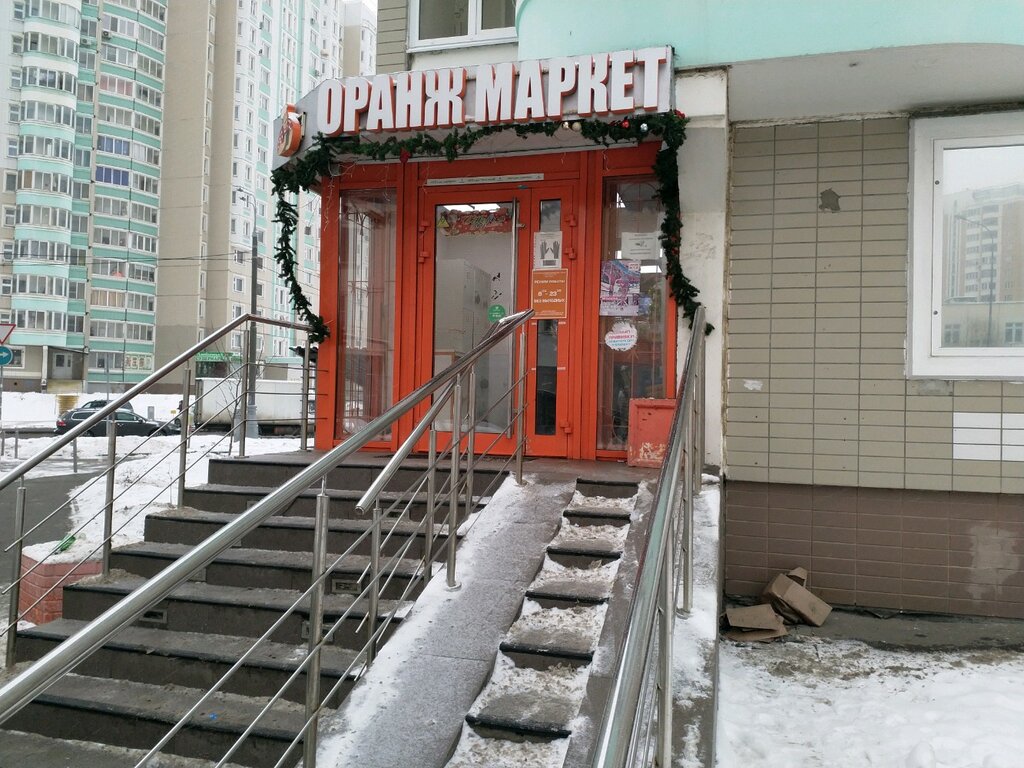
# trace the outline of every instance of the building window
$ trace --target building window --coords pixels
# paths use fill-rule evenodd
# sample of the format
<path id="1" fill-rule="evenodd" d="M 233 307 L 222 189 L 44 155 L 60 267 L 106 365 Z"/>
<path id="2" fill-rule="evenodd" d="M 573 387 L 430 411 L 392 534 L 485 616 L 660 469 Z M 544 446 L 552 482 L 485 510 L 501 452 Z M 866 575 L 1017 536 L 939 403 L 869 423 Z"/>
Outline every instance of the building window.
<path id="1" fill-rule="evenodd" d="M 244 278 L 237 276 L 232 276 L 232 290 L 236 293 L 240 293 L 244 292 Z"/>
<path id="2" fill-rule="evenodd" d="M 1003 342 L 1005 346 L 1016 346 L 1024 343 L 1024 322 L 1007 322 L 1004 327 L 1004 337 Z"/>
<path id="3" fill-rule="evenodd" d="M 514 18 L 515 14 L 515 0 L 411 0 L 412 22 L 410 28 L 410 48 L 431 48 L 478 43 L 482 44 L 515 40 Z"/>
<path id="4" fill-rule="evenodd" d="M 912 200 L 913 234 L 909 375 L 923 377 L 964 378 L 1017 378 L 1024 375 L 1024 296 L 1014 290 L 1024 276 L 1024 111 L 998 114 L 918 119 L 912 124 Z"/>

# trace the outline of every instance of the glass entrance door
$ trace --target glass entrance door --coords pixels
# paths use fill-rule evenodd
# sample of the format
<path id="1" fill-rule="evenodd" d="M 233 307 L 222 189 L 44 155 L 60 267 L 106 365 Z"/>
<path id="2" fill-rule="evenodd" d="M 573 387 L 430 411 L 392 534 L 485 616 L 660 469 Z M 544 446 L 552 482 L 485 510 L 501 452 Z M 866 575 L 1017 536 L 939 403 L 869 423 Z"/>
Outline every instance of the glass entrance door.
<path id="1" fill-rule="evenodd" d="M 420 357 L 431 361 L 430 375 L 440 372 L 471 351 L 497 319 L 533 306 L 538 315 L 527 326 L 526 435 L 529 455 L 567 456 L 569 436 L 573 430 L 573 400 L 569 390 L 570 331 L 575 248 L 570 188 L 472 189 L 425 193 L 420 205 L 432 224 L 422 240 L 428 255 L 424 267 L 430 274 L 429 311 L 421 315 L 421 348 L 430 352 Z M 474 419 L 477 433 L 476 451 L 507 454 L 515 448 L 518 426 L 513 417 L 518 403 L 518 336 L 502 343 L 478 365 L 475 387 Z M 462 405 L 463 429 L 469 426 L 469 391 L 465 385 Z M 439 430 L 451 431 L 451 412 L 439 418 Z"/>

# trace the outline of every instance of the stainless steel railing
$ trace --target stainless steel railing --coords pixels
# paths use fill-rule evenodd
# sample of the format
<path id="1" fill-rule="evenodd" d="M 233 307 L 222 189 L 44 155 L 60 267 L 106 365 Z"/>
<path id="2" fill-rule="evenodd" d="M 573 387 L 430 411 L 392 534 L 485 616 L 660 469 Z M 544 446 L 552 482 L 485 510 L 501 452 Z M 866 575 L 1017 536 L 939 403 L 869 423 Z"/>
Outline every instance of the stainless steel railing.
<path id="1" fill-rule="evenodd" d="M 390 624 L 395 621 L 415 586 L 430 578 L 440 535 L 447 538 L 448 583 L 455 586 L 454 546 L 465 499 L 467 513 L 490 489 L 474 494 L 472 470 L 487 453 L 474 450 L 474 434 L 487 413 L 470 420 L 464 433 L 461 411 L 461 382 L 473 379 L 477 362 L 518 331 L 520 375 L 505 394 L 518 427 L 515 451 L 496 472 L 492 485 L 513 460 L 521 477 L 525 435 L 525 329 L 533 311 L 529 310 L 500 320 L 472 351 L 436 376 L 162 571 L 0 689 L 0 723 L 4 722 L 65 673 L 170 594 L 179 585 L 273 515 L 285 508 L 303 491 L 318 484 L 311 583 L 235 663 L 228 672 L 193 705 L 137 765 L 145 766 L 258 649 L 294 614 L 308 610 L 309 641 L 306 655 L 217 765 L 228 761 L 301 675 L 306 674 L 306 720 L 276 765 L 286 765 L 302 742 L 306 768 L 315 767 L 317 717 L 349 675 L 358 675 L 373 660 Z M 338 464 L 390 428 L 399 419 L 431 399 L 432 404 L 398 452 L 359 503 L 359 510 L 373 510 L 372 524 L 340 554 L 327 556 L 327 537 L 330 499 L 326 491 L 326 475 Z M 326 582 L 334 568 L 369 543 L 370 558 L 357 583 L 363 584 L 348 606 L 326 627 L 322 608 Z M 320 653 L 348 620 L 361 619 L 354 633 L 366 638 L 332 690 L 323 695 L 319 689 Z M 398 493 L 386 491 L 400 463 L 429 429 L 428 465 L 409 487 Z M 416 571 L 394 601 L 381 599 L 417 541 L 423 541 Z M 452 431 L 447 446 L 438 452 L 436 421 L 450 407 Z M 433 514 L 439 498 L 449 501 L 447 524 L 438 528 Z M 428 510 L 421 521 L 412 524 L 412 503 L 423 498 L 425 488 Z M 450 461 L 449 473 L 438 488 L 437 468 Z M 465 462 L 467 473 L 459 472 Z"/>
<path id="2" fill-rule="evenodd" d="M 692 606 L 693 497 L 701 486 L 704 451 L 705 326 L 703 306 L 695 314 L 666 455 L 652 504 L 652 520 L 633 594 L 633 598 L 612 689 L 597 738 L 593 762 L 594 768 L 621 768 L 656 765 L 663 767 L 672 765 L 673 709 L 672 641 L 674 620 L 677 610 L 688 613 Z"/>
<path id="3" fill-rule="evenodd" d="M 0 626 L 0 635 L 5 635 L 5 667 L 12 666 L 16 657 L 17 623 L 73 578 L 82 578 L 79 570 L 99 555 L 101 573 L 108 574 L 113 538 L 173 487 L 177 487 L 177 504 L 182 505 L 186 473 L 226 441 L 230 453 L 232 437 L 237 436 L 239 455 L 245 455 L 246 409 L 246 368 L 257 363 L 246 358 L 233 373 L 198 398 L 192 398 L 192 363 L 198 354 L 211 348 L 235 329 L 249 321 L 307 332 L 305 361 L 309 359 L 308 325 L 245 315 L 231 322 L 181 354 L 121 395 L 113 397 L 107 405 L 50 443 L 47 448 L 22 462 L 0 479 L 0 490 L 19 482 L 15 498 L 14 537 L 3 549 L 12 556 L 11 582 L 0 590 L 0 599 L 7 598 L 9 606 L 6 626 Z M 116 474 L 131 461 L 136 460 L 157 433 L 148 436 L 129 451 L 118 454 L 117 411 L 134 397 L 145 392 L 174 373 L 182 367 L 182 407 L 178 416 L 158 424 L 161 433 L 177 419 L 180 425 L 178 442 L 158 456 L 155 465 L 177 451 L 179 455 L 178 473 L 114 529 L 115 503 L 142 479 L 138 476 L 119 492 L 115 492 Z M 24 546 L 35 531 L 58 515 L 74 508 L 93 486 L 102 481 L 105 485 L 103 506 L 67 534 L 66 541 L 71 542 L 96 521 L 102 520 L 102 536 L 90 551 L 77 553 L 77 559 L 65 568 L 65 572 L 23 609 L 21 605 L 21 585 L 59 553 L 57 549 L 24 570 L 22 562 Z M 101 429 L 106 435 L 105 469 L 30 527 L 26 527 L 28 496 L 24 482 L 27 474 L 71 444 L 77 473 L 78 442 L 83 436 L 97 433 Z M 217 411 L 199 424 L 190 424 L 192 410 L 219 388 L 230 385 L 235 375 L 241 383 L 239 394 L 220 399 L 219 410 L 233 409 L 242 415 L 235 427 L 189 461 L 188 456 L 192 431 L 206 427 L 218 415 Z M 309 373 L 307 365 L 303 373 L 301 414 L 307 414 Z M 301 446 L 304 451 L 307 443 L 306 423 L 303 419 Z"/>

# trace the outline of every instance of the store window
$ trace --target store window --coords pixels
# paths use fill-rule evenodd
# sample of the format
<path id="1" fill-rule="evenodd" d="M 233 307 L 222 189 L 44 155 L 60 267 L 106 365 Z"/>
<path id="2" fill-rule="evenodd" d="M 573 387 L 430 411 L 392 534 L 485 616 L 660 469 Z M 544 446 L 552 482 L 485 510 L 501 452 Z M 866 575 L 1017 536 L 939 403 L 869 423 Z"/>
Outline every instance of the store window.
<path id="1" fill-rule="evenodd" d="M 416 47 L 433 48 L 478 42 L 482 44 L 515 40 L 515 0 L 411 0 L 412 23 L 411 28 L 411 47 L 414 51 Z"/>
<path id="2" fill-rule="evenodd" d="M 629 431 L 629 405 L 631 399 L 667 397 L 667 362 L 666 307 L 670 306 L 663 254 L 658 237 L 664 210 L 657 196 L 657 183 L 653 180 L 630 180 L 607 180 L 604 192 L 604 224 L 599 295 L 597 450 L 625 450 Z"/>
<path id="3" fill-rule="evenodd" d="M 337 391 L 343 395 L 337 409 L 336 436 L 341 437 L 357 431 L 389 408 L 393 397 L 396 235 L 397 204 L 394 189 L 344 191 L 341 199 L 339 258 L 340 295 L 338 324 L 342 347 Z"/>
<path id="4" fill-rule="evenodd" d="M 1021 330 L 1024 326 L 1024 112 L 961 117 L 921 119 L 913 123 L 913 224 L 910 362 L 910 376 L 962 378 L 1015 378 L 1024 375 L 1024 350 Z"/>

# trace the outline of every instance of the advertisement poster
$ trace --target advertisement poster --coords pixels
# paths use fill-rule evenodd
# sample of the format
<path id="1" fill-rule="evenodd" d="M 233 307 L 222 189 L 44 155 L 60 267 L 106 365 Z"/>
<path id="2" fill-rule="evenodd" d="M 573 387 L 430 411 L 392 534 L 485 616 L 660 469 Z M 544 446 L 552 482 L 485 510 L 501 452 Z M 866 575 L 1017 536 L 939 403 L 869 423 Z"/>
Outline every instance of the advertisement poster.
<path id="1" fill-rule="evenodd" d="M 534 270 L 553 269 L 560 269 L 562 265 L 562 232 L 535 232 L 534 237 Z"/>
<path id="2" fill-rule="evenodd" d="M 449 236 L 480 234 L 507 233 L 512 231 L 512 220 L 511 209 L 506 207 L 500 207 L 494 210 L 466 211 L 459 211 L 447 210 L 441 213 L 436 224 L 438 230 Z"/>
<path id="3" fill-rule="evenodd" d="M 602 264 L 599 314 L 603 316 L 618 317 L 637 316 L 640 312 L 640 261 L 610 260 Z"/>

